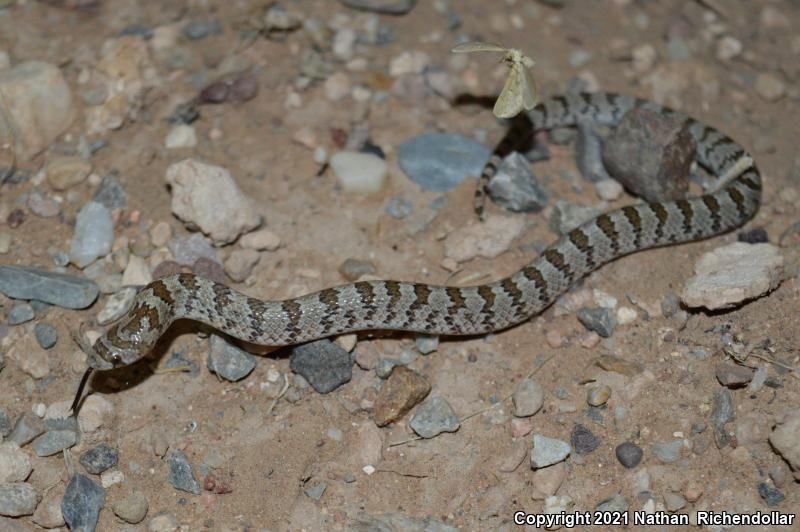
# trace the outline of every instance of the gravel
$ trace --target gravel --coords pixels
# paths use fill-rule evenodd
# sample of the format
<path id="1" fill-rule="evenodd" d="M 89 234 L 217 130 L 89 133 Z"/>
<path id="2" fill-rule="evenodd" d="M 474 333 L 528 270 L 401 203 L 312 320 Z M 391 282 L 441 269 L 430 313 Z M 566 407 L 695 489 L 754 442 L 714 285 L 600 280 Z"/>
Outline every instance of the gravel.
<path id="1" fill-rule="evenodd" d="M 81 464 L 88 473 L 98 475 L 110 468 L 118 464 L 118 451 L 105 443 L 102 443 L 82 453 L 79 460 Z"/>
<path id="2" fill-rule="evenodd" d="M 50 349 L 58 342 L 58 330 L 51 325 L 44 323 L 37 323 L 34 328 L 34 334 L 39 345 L 44 349 Z"/>
<path id="3" fill-rule="evenodd" d="M 105 503 L 106 493 L 104 489 L 87 477 L 76 473 L 70 480 L 61 503 L 61 508 L 64 519 L 71 530 L 94 531 L 98 520 L 99 514 Z"/>
<path id="4" fill-rule="evenodd" d="M 460 426 L 460 422 L 458 417 L 447 400 L 439 396 L 435 396 L 430 398 L 419 406 L 411 420 L 409 426 L 420 436 L 424 438 L 432 438 L 444 432 L 456 432 Z"/>
<path id="5" fill-rule="evenodd" d="M 197 495 L 201 494 L 201 486 L 195 477 L 191 466 L 185 453 L 180 450 L 176 449 L 171 451 L 168 456 L 169 470 L 168 479 L 174 488 Z"/>
<path id="6" fill-rule="evenodd" d="M 297 373 L 304 377 L 318 393 L 325 394 L 350 381 L 352 374 L 353 359 L 350 354 L 338 345 L 327 339 L 323 339 L 293 348 L 290 360 L 290 366 L 293 372 Z"/>
<path id="7" fill-rule="evenodd" d="M 589 330 L 595 332 L 604 338 L 609 338 L 613 333 L 616 323 L 615 313 L 611 310 L 606 308 L 580 308 L 577 313 L 578 320 Z"/>

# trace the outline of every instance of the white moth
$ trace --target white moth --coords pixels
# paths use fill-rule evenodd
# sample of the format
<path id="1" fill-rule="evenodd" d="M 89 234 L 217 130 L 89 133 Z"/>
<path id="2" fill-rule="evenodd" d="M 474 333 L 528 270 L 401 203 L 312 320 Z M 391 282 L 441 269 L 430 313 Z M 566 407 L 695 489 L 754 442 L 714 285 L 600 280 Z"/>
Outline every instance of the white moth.
<path id="1" fill-rule="evenodd" d="M 538 96 L 536 86 L 530 71 L 534 65 L 534 61 L 520 50 L 489 43 L 474 41 L 458 45 L 451 50 L 454 53 L 489 52 L 497 52 L 505 54 L 502 60 L 509 66 L 509 74 L 493 109 L 493 114 L 499 118 L 510 118 L 525 110 L 530 110 L 536 105 Z"/>

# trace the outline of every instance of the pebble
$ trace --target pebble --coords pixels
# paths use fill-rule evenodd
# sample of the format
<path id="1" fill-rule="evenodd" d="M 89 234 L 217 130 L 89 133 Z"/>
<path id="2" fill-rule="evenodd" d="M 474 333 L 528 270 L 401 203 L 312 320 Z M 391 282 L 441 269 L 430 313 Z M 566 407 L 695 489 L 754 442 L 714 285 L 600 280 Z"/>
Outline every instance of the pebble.
<path id="1" fill-rule="evenodd" d="M 566 477 L 567 471 L 566 465 L 563 461 L 547 467 L 540 468 L 533 472 L 532 481 L 534 490 L 530 497 L 535 500 L 543 500 L 556 494 Z"/>
<path id="2" fill-rule="evenodd" d="M 348 258 L 341 264 L 337 270 L 344 279 L 348 281 L 355 281 L 366 275 L 372 275 L 376 273 L 376 269 L 374 264 L 371 261 L 351 258 Z"/>
<path id="3" fill-rule="evenodd" d="M 4 254 L 8 253 L 11 247 L 13 240 L 12 236 L 6 232 L 0 232 L 0 254 Z"/>
<path id="4" fill-rule="evenodd" d="M 84 475 L 76 474 L 70 479 L 61 503 L 61 509 L 64 519 L 71 530 L 94 531 L 98 520 L 99 514 L 105 503 L 106 493 L 103 488 Z"/>
<path id="5" fill-rule="evenodd" d="M 81 454 L 79 460 L 81 464 L 88 473 L 98 475 L 110 468 L 118 464 L 118 451 L 105 443 L 102 443 L 90 449 Z"/>
<path id="6" fill-rule="evenodd" d="M 531 465 L 532 469 L 537 469 L 547 467 L 565 460 L 571 452 L 570 444 L 564 441 L 547 437 L 539 433 L 534 433 L 533 438 L 533 447 L 531 451 Z"/>
<path id="7" fill-rule="evenodd" d="M 572 52 L 569 56 L 568 61 L 571 67 L 576 68 L 580 68 L 586 65 L 590 61 L 592 57 L 592 53 L 583 49 L 579 49 Z"/>
<path id="8" fill-rule="evenodd" d="M 196 275 L 216 282 L 222 284 L 227 284 L 227 279 L 226 274 L 222 265 L 215 261 L 202 257 L 193 264 L 191 270 Z"/>
<path id="9" fill-rule="evenodd" d="M 15 133 L 12 139 L 0 139 L 12 144 L 18 161 L 26 161 L 44 150 L 59 136 L 67 130 L 75 118 L 76 111 L 70 89 L 57 65 L 41 61 L 24 61 L 11 68 L 0 71 L 0 94 L 2 94 L 2 115 L 6 124 L 3 131 L 11 131 Z"/>
<path id="10" fill-rule="evenodd" d="M 748 243 L 748 244 L 765 243 L 769 242 L 769 238 L 768 234 L 765 229 L 761 228 L 755 228 L 751 230 L 739 232 L 737 235 L 737 240 L 740 242 Z"/>
<path id="11" fill-rule="evenodd" d="M 388 176 L 388 165 L 383 159 L 373 154 L 353 151 L 341 151 L 331 157 L 329 163 L 343 191 L 347 193 L 358 194 L 369 194 L 379 192 L 383 187 Z"/>
<path id="12" fill-rule="evenodd" d="M 102 204 L 91 200 L 83 206 L 77 214 L 75 230 L 70 249 L 70 261 L 79 268 L 84 268 L 100 257 L 104 256 L 111 252 L 114 239 L 113 228 L 113 222 L 110 211 Z"/>
<path id="13" fill-rule="evenodd" d="M 49 490 L 45 493 L 43 499 L 38 505 L 31 519 L 35 523 L 41 527 L 46 528 L 57 528 L 65 525 L 65 521 L 61 509 L 61 500 L 63 499 L 64 489 L 60 487 Z"/>
<path id="14" fill-rule="evenodd" d="M 35 316 L 34 308 L 29 303 L 16 303 L 10 310 L 7 317 L 9 325 L 18 325 L 33 320 Z"/>
<path id="15" fill-rule="evenodd" d="M 577 317 L 587 330 L 595 332 L 603 338 L 609 338 L 613 333 L 616 323 L 616 319 L 614 313 L 611 309 L 603 308 L 587 308 L 585 307 L 578 310 Z"/>
<path id="16" fill-rule="evenodd" d="M 187 124 L 179 124 L 172 127 L 165 139 L 165 147 L 168 149 L 174 149 L 191 148 L 197 146 L 197 135 L 194 127 Z"/>
<path id="17" fill-rule="evenodd" d="M 109 425 L 113 420 L 115 412 L 113 404 L 107 399 L 101 395 L 95 393 L 88 396 L 83 400 L 78 416 L 78 420 L 81 431 L 86 434 L 90 434 L 96 431 L 101 427 Z"/>
<path id="18" fill-rule="evenodd" d="M 167 245 L 173 234 L 171 224 L 162 221 L 157 223 L 150 228 L 149 233 L 151 244 L 155 247 L 159 248 Z"/>
<path id="19" fill-rule="evenodd" d="M 696 143 L 684 119 L 678 116 L 667 116 L 662 113 L 640 108 L 636 108 L 626 113 L 618 126 L 608 138 L 603 149 L 603 162 L 611 175 L 635 195 L 648 201 L 674 200 L 684 197 L 688 188 L 690 169 L 696 150 Z"/>
<path id="20" fill-rule="evenodd" d="M 675 512 L 685 507 L 687 503 L 686 499 L 682 496 L 676 493 L 671 492 L 667 492 L 664 496 L 664 500 L 666 507 L 669 512 Z"/>
<path id="21" fill-rule="evenodd" d="M 591 453 L 597 449 L 601 443 L 600 439 L 591 432 L 588 428 L 581 424 L 575 424 L 571 433 L 570 440 L 571 445 L 577 454 L 587 454 Z"/>
<path id="22" fill-rule="evenodd" d="M 109 470 L 104 472 L 100 475 L 100 479 L 102 487 L 106 489 L 116 484 L 124 482 L 125 476 L 123 472 L 118 470 Z"/>
<path id="23" fill-rule="evenodd" d="M 235 249 L 225 261 L 224 266 L 226 272 L 231 279 L 236 282 L 243 282 L 249 277 L 260 259 L 260 255 L 258 251 L 251 249 Z"/>
<path id="24" fill-rule="evenodd" d="M 427 396 L 431 389 L 430 383 L 422 376 L 404 366 L 397 366 L 381 388 L 374 403 L 373 420 L 377 426 L 384 426 L 395 421 L 403 416 Z"/>
<path id="25" fill-rule="evenodd" d="M 575 145 L 575 152 L 576 164 L 584 179 L 593 183 L 611 180 L 603 162 L 603 147 L 605 143 L 605 137 L 609 134 L 600 126 L 587 122 L 578 123 Z"/>
<path id="26" fill-rule="evenodd" d="M 524 379 L 516 388 L 513 395 L 513 401 L 515 410 L 514 415 L 518 417 L 530 417 L 537 413 L 543 405 L 544 401 L 544 390 L 538 382 L 532 379 Z"/>
<path id="27" fill-rule="evenodd" d="M 769 441 L 772 445 L 788 463 L 794 472 L 800 471 L 800 412 L 795 411 L 786 414 L 784 418 L 779 420 L 769 436 Z"/>
<path id="28" fill-rule="evenodd" d="M 784 82 L 777 76 L 771 73 L 760 73 L 756 79 L 755 86 L 756 92 L 765 100 L 769 102 L 775 102 L 779 100 L 785 95 L 786 89 Z"/>
<path id="29" fill-rule="evenodd" d="M 334 34 L 331 45 L 332 52 L 337 59 L 344 62 L 350 61 L 353 57 L 355 52 L 355 46 L 357 38 L 357 34 L 352 28 L 341 28 Z"/>
<path id="30" fill-rule="evenodd" d="M 28 483 L 21 482 L 15 483 L 0 483 L 0 515 L 11 517 L 15 517 L 27 515 L 31 515 L 34 511 L 39 502 L 40 498 L 39 494 L 34 486 Z"/>
<path id="31" fill-rule="evenodd" d="M 556 232 L 563 235 L 568 233 L 582 224 L 603 213 L 598 207 L 574 204 L 563 200 L 558 200 L 555 205 L 550 215 L 549 222 L 549 226 Z"/>
<path id="32" fill-rule="evenodd" d="M 243 379 L 253 371 L 257 362 L 255 357 L 251 354 L 234 345 L 229 343 L 220 336 L 214 334 L 209 337 L 210 351 L 207 360 L 207 366 L 210 371 L 231 382 L 235 382 Z"/>
<path id="33" fill-rule="evenodd" d="M 16 421 L 12 430 L 8 435 L 7 440 L 15 443 L 20 446 L 24 446 L 45 431 L 43 421 L 32 412 L 25 412 Z"/>
<path id="34" fill-rule="evenodd" d="M 623 189 L 622 185 L 615 180 L 610 178 L 608 179 L 602 179 L 596 182 L 595 183 L 595 189 L 599 198 L 606 201 L 614 201 L 622 197 Z"/>
<path id="35" fill-rule="evenodd" d="M 232 243 L 241 235 L 261 225 L 261 218 L 250 198 L 240 190 L 228 171 L 222 167 L 206 164 L 193 159 L 187 159 L 168 166 L 166 173 L 166 181 L 171 186 L 172 196 L 171 207 L 173 214 L 185 222 L 196 226 L 217 245 Z"/>
<path id="36" fill-rule="evenodd" d="M 64 156 L 51 159 L 47 164 L 45 168 L 47 179 L 51 187 L 58 191 L 63 191 L 73 187 L 83 182 L 90 174 L 92 170 L 92 164 L 80 157 L 72 156 Z"/>
<path id="37" fill-rule="evenodd" d="M 312 484 L 308 486 L 304 489 L 304 493 L 310 498 L 318 502 L 322 497 L 327 488 L 327 484 L 323 482 L 318 482 Z"/>
<path id="38" fill-rule="evenodd" d="M 240 245 L 244 248 L 260 251 L 275 251 L 280 247 L 281 241 L 278 235 L 267 229 L 261 229 L 242 236 L 239 241 Z"/>
<path id="39" fill-rule="evenodd" d="M 93 197 L 93 201 L 104 205 L 108 210 L 112 211 L 116 209 L 124 209 L 127 204 L 127 194 L 117 178 L 116 174 L 112 173 L 103 177 L 98 188 Z"/>
<path id="40" fill-rule="evenodd" d="M 405 219 L 413 213 L 413 203 L 409 200 L 405 198 L 397 196 L 394 196 L 388 200 L 385 206 L 385 211 L 393 218 L 398 219 Z"/>
<path id="41" fill-rule="evenodd" d="M 722 61 L 728 61 L 740 55 L 743 49 L 743 45 L 741 41 L 730 35 L 726 35 L 717 40 L 715 54 L 716 58 Z"/>
<path id="42" fill-rule="evenodd" d="M 587 393 L 587 403 L 592 406 L 597 407 L 604 405 L 608 401 L 611 396 L 612 390 L 608 385 L 601 385 L 590 388 Z"/>
<path id="43" fill-rule="evenodd" d="M 679 439 L 669 442 L 656 442 L 650 447 L 653 453 L 662 463 L 669 464 L 677 461 L 680 457 L 680 452 L 683 445 L 683 441 Z"/>
<path id="44" fill-rule="evenodd" d="M 716 376 L 720 384 L 729 388 L 735 388 L 742 387 L 749 383 L 753 378 L 754 370 L 750 368 L 727 362 L 718 363 L 715 369 Z"/>
<path id="45" fill-rule="evenodd" d="M 179 528 L 179 524 L 177 519 L 173 514 L 165 513 L 156 516 L 151 519 L 148 524 L 148 532 L 176 532 Z"/>
<path id="46" fill-rule="evenodd" d="M 195 233 L 187 237 L 179 236 L 170 241 L 168 247 L 177 263 L 184 266 L 193 266 L 202 259 L 204 259 L 211 263 L 218 264 L 216 251 L 211 245 L 208 239 L 200 233 Z"/>
<path id="47" fill-rule="evenodd" d="M 618 493 L 610 498 L 603 501 L 596 506 L 595 510 L 599 512 L 626 512 L 629 508 L 629 504 L 625 497 Z"/>
<path id="48" fill-rule="evenodd" d="M 424 52 L 418 51 L 407 51 L 402 52 L 397 56 L 390 60 L 388 69 L 390 77 L 397 78 L 405 75 L 414 74 L 422 74 L 425 69 L 430 63 L 430 56 Z"/>
<path id="49" fill-rule="evenodd" d="M 61 212 L 61 205 L 53 198 L 36 190 L 32 190 L 28 197 L 28 206 L 34 214 L 42 218 L 52 218 L 58 216 Z"/>
<path id="50" fill-rule="evenodd" d="M 560 496 L 551 496 L 546 498 L 543 507 L 543 513 L 553 515 L 563 515 L 567 513 L 571 513 L 575 505 L 574 500 L 568 495 L 564 495 Z"/>
<path id="51" fill-rule="evenodd" d="M 58 337 L 58 330 L 50 324 L 42 323 L 37 323 L 34 328 L 34 334 L 39 345 L 44 349 L 50 349 L 57 343 Z"/>
<path id="52" fill-rule="evenodd" d="M 7 441 L 0 444 L 0 483 L 6 483 L 21 482 L 26 480 L 30 474 L 33 468 L 30 458 L 27 453 L 12 441 Z"/>
<path id="53" fill-rule="evenodd" d="M 186 455 L 182 450 L 174 449 L 169 454 L 167 458 L 169 463 L 169 472 L 168 479 L 174 488 L 197 495 L 201 494 L 201 486 L 195 477 Z"/>
<path id="54" fill-rule="evenodd" d="M 475 221 L 458 228 L 447 235 L 444 242 L 445 256 L 457 262 L 465 262 L 479 256 L 491 259 L 496 257 L 508 250 L 513 240 L 521 234 L 526 226 L 524 220 L 517 216 L 488 215 L 483 223 Z"/>
<path id="55" fill-rule="evenodd" d="M 327 339 L 323 339 L 293 348 L 290 360 L 290 369 L 304 377 L 318 393 L 325 394 L 350 381 L 352 377 L 352 369 L 353 361 L 351 355 L 341 347 Z"/>
<path id="56" fill-rule="evenodd" d="M 402 15 L 408 13 L 416 4 L 418 0 L 341 0 L 342 4 L 348 7 L 359 10 L 383 14 L 398 15 Z"/>
<path id="57" fill-rule="evenodd" d="M 631 469 L 636 467 L 640 463 L 643 456 L 643 450 L 637 445 L 631 442 L 624 442 L 616 447 L 615 454 L 620 463 L 625 467 Z"/>
<path id="58" fill-rule="evenodd" d="M 215 19 L 210 20 L 200 19 L 196 19 L 190 21 L 184 25 L 181 29 L 182 34 L 190 40 L 197 40 L 205 38 L 209 35 L 222 32 L 222 29 L 220 21 Z"/>
<path id="59" fill-rule="evenodd" d="M 13 426 L 6 412 L 0 407 L 0 436 L 3 438 L 7 437 L 11 432 Z M 2 368 L 3 364 L 1 356 L 0 359 L 0 369 Z"/>
<path id="60" fill-rule="evenodd" d="M 132 286 L 139 287 L 144 286 L 152 282 L 153 278 L 146 260 L 141 257 L 134 255 L 130 255 L 129 259 L 122 276 L 122 282 L 123 286 Z"/>
<path id="61" fill-rule="evenodd" d="M 765 482 L 760 482 L 757 487 L 759 495 L 760 495 L 768 507 L 773 507 L 778 505 L 786 499 L 785 495 L 778 489 L 769 485 Z"/>
<path id="62" fill-rule="evenodd" d="M 140 491 L 135 491 L 115 502 L 112 506 L 114 513 L 121 519 L 128 523 L 135 524 L 140 522 L 145 518 L 149 508 L 147 499 Z"/>
<path id="63" fill-rule="evenodd" d="M 342 72 L 336 72 L 327 78 L 323 84 L 323 88 L 327 99 L 333 102 L 337 102 L 342 100 L 350 94 L 352 86 L 350 76 Z"/>
<path id="64" fill-rule="evenodd" d="M 736 242 L 715 249 L 702 255 L 694 267 L 695 275 L 686 281 L 681 296 L 683 303 L 692 308 L 703 307 L 712 310 L 731 308 L 746 300 L 753 299 L 765 294 L 774 289 L 780 284 L 783 276 L 784 259 L 777 247 L 769 243 L 751 244 Z"/>
<path id="65" fill-rule="evenodd" d="M 53 455 L 76 444 L 77 440 L 77 436 L 75 432 L 71 430 L 50 430 L 36 438 L 32 443 L 32 447 L 37 456 L 44 457 Z"/>
<path id="66" fill-rule="evenodd" d="M 97 315 L 97 323 L 100 325 L 106 325 L 116 321 L 128 312 L 138 291 L 136 287 L 124 287 L 107 298 L 105 305 Z"/>
<path id="67" fill-rule="evenodd" d="M 427 355 L 436 351 L 439 347 L 439 336 L 430 336 L 423 334 L 417 334 L 414 338 L 415 346 L 416 350 L 423 355 Z"/>
<path id="68" fill-rule="evenodd" d="M 440 396 L 434 396 L 421 404 L 417 409 L 409 424 L 409 425 L 415 433 L 424 438 L 432 438 L 444 432 L 454 432 L 458 430 L 460 426 L 460 422 L 458 417 L 447 400 Z"/>
<path id="69" fill-rule="evenodd" d="M 398 163 L 407 176 L 425 190 L 444 192 L 456 186 L 469 176 L 478 176 L 492 153 L 483 145 L 469 138 L 457 134 L 437 133 L 428 133 L 411 138 L 401 144 L 398 150 Z"/>
<path id="70" fill-rule="evenodd" d="M 535 212 L 544 208 L 547 203 L 547 196 L 537 177 L 533 173 L 525 156 L 517 152 L 512 152 L 503 159 L 497 171 L 488 184 L 488 193 L 494 201 L 505 209 L 515 212 Z"/>

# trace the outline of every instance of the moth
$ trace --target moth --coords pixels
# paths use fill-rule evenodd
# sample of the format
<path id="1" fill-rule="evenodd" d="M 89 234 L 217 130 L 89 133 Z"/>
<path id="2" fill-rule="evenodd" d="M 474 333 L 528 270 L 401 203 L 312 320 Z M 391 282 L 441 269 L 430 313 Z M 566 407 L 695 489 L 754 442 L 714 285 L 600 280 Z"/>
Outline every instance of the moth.
<path id="1" fill-rule="evenodd" d="M 525 110 L 530 110 L 537 104 L 538 92 L 530 70 L 535 64 L 534 60 L 527 56 L 520 49 L 506 48 L 496 44 L 474 41 L 458 45 L 450 51 L 455 53 L 490 52 L 504 53 L 502 61 L 509 66 L 509 74 L 502 90 L 493 108 L 493 114 L 499 118 L 510 118 Z"/>

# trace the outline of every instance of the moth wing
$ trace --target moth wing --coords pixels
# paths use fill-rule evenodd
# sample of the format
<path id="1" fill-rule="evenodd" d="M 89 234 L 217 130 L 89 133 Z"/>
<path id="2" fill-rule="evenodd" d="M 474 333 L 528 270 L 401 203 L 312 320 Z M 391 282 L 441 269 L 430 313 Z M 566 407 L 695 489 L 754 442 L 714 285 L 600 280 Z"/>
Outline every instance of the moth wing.
<path id="1" fill-rule="evenodd" d="M 538 98 L 538 88 L 531 72 L 527 66 L 520 65 L 520 70 L 522 71 L 523 85 L 522 93 L 523 99 L 523 106 L 525 110 L 530 110 L 537 104 Z"/>
<path id="2" fill-rule="evenodd" d="M 513 64 L 510 70 L 503 89 L 497 99 L 493 109 L 493 114 L 499 118 L 510 118 L 518 114 L 523 108 L 523 88 L 524 79 L 517 64 Z"/>
<path id="3" fill-rule="evenodd" d="M 506 48 L 496 44 L 477 41 L 463 43 L 452 48 L 451 53 L 457 53 L 482 52 L 506 52 Z"/>

